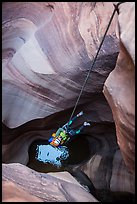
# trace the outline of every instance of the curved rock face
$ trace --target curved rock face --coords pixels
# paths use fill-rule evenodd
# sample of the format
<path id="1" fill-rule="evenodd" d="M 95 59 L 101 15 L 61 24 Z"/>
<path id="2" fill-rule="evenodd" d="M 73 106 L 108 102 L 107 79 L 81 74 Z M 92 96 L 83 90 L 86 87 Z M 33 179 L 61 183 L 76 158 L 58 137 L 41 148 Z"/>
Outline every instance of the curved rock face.
<path id="1" fill-rule="evenodd" d="M 119 32 L 120 46 L 120 51 L 115 69 L 111 72 L 105 83 L 104 88 L 104 93 L 107 99 L 112 110 L 115 123 L 116 127 L 117 140 L 123 155 L 124 160 L 129 170 L 135 175 L 135 7 L 134 2 L 130 3 L 128 2 L 120 5 L 120 11 L 118 19 Z"/>
<path id="2" fill-rule="evenodd" d="M 3 24 L 2 64 L 3 68 L 2 73 L 2 127 L 3 131 L 2 136 L 2 155 L 3 167 L 3 194 L 15 195 L 15 198 L 3 196 L 3 201 L 17 201 L 22 194 L 26 195 L 26 201 L 51 202 L 55 201 L 70 202 L 85 201 L 89 202 L 98 201 L 77 182 L 67 173 L 61 176 L 56 173 L 50 176 L 33 171 L 26 167 L 29 159 L 28 150 L 31 143 L 38 139 L 48 139 L 54 131 L 68 120 L 85 79 L 90 68 L 114 8 L 112 2 L 21 2 L 8 2 L 3 4 L 2 18 Z M 84 119 L 82 118 L 76 122 L 76 126 L 82 124 L 85 120 L 91 122 L 92 125 L 86 129 L 87 138 L 91 148 L 91 154 L 85 163 L 68 167 L 72 170 L 74 174 L 77 169 L 83 171 L 93 183 L 96 189 L 103 189 L 116 192 L 119 191 L 134 193 L 134 176 L 129 172 L 123 161 L 116 139 L 114 121 L 115 120 L 117 133 L 124 130 L 132 131 L 133 120 L 122 125 L 126 125 L 126 129 L 122 129 L 121 122 L 114 113 L 126 114 L 126 121 L 134 117 L 134 111 L 130 105 L 131 112 L 126 112 L 128 103 L 124 106 L 126 111 L 120 112 L 119 106 L 114 108 L 115 104 L 108 99 L 107 92 L 107 80 L 104 88 L 110 107 L 102 92 L 104 83 L 111 71 L 114 69 L 119 51 L 119 40 L 116 36 L 115 31 L 117 20 L 116 14 L 108 32 L 99 55 L 91 73 L 80 100 L 76 112 L 84 110 Z M 128 77 L 127 84 L 133 70 L 128 57 L 124 59 L 126 47 L 120 53 L 118 60 L 122 59 L 121 70 L 125 77 Z M 127 144 L 126 137 L 121 144 L 121 138 L 118 141 L 123 153 Z M 122 66 L 128 62 L 127 72 L 122 71 Z M 121 4 L 119 19 L 124 17 Z M 127 94 L 131 90 L 126 86 L 122 84 L 123 89 L 127 87 Z M 17 190 L 17 195 L 14 194 L 14 190 Z M 117 85 L 119 81 L 113 80 Z M 132 49 L 128 52 L 133 54 Z M 24 195 L 21 199 L 25 201 Z M 130 137 L 130 144 L 133 137 Z M 22 171 L 24 176 L 21 179 Z M 125 79 L 121 77 L 121 82 Z M 119 96 L 117 90 L 115 94 Z M 133 102 L 132 98 L 127 98 Z M 77 199 L 76 195 L 81 195 Z M 113 116 L 110 108 L 112 108 Z M 13 187 L 10 192 L 11 185 Z"/>
<path id="3" fill-rule="evenodd" d="M 112 3 L 89 3 L 83 2 L 39 3 L 15 3 L 3 3 L 3 62 L 3 88 L 2 105 L 3 109 L 2 116 L 3 122 L 9 127 L 13 128 L 33 119 L 45 117 L 54 113 L 73 107 L 77 98 L 88 71 L 91 66 L 94 57 L 107 25 L 113 9 Z M 90 101 L 91 106 L 93 106 L 94 95 L 102 92 L 103 84 L 110 71 L 114 68 L 119 48 L 118 41 L 115 35 L 115 19 L 114 19 L 103 46 L 95 66 L 91 74 L 80 101 L 80 104 Z M 39 10 L 37 14 L 35 13 Z"/>
<path id="4" fill-rule="evenodd" d="M 90 194 L 70 175 L 66 172 L 62 173 L 55 173 L 54 177 L 54 173 L 48 174 L 42 174 L 32 170 L 20 164 L 9 164 L 7 165 L 3 164 L 3 177 L 3 190 L 4 192 L 3 201 L 8 202 L 8 201 L 12 202 L 14 201 L 25 202 L 29 201 L 34 202 L 84 202 L 99 202 Z M 9 182 L 9 180 L 11 181 L 13 182 Z M 12 187 L 12 189 L 9 188 Z M 23 177 L 22 175 L 23 172 Z M 78 195 L 80 196 L 75 196 Z"/>

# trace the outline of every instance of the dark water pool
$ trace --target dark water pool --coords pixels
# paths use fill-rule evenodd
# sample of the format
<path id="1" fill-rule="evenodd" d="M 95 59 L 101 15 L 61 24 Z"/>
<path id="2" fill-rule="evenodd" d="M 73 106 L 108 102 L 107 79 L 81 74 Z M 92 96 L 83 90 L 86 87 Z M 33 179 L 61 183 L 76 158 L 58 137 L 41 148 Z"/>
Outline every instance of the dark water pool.
<path id="1" fill-rule="evenodd" d="M 37 140 L 33 142 L 30 146 L 29 151 L 29 161 L 27 165 L 29 167 L 39 172 L 45 173 L 52 172 L 63 171 L 65 167 L 71 165 L 75 165 L 81 163 L 85 161 L 89 158 L 90 154 L 90 148 L 87 140 L 85 137 L 85 135 L 79 135 L 79 136 L 71 141 L 65 148 L 66 148 L 64 152 L 65 152 L 65 156 L 64 156 L 63 160 L 59 160 L 59 157 L 63 155 L 63 151 L 59 151 L 55 148 L 48 144 L 49 143 L 45 140 Z"/>

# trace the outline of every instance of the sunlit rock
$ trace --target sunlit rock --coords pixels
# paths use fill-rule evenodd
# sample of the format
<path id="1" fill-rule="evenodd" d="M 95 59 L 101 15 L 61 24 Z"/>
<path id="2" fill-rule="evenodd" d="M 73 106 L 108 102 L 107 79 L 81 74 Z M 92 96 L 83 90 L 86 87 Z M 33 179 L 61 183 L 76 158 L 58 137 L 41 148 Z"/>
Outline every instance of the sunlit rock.
<path id="1" fill-rule="evenodd" d="M 94 57 L 104 33 L 113 9 L 112 3 L 104 3 L 73 2 L 47 3 L 39 2 L 15 3 L 3 3 L 3 14 L 2 18 L 3 22 L 3 68 L 2 85 L 3 89 L 2 94 L 2 107 L 3 105 L 2 118 L 3 122 L 9 127 L 13 128 L 18 126 L 33 119 L 45 117 L 57 112 L 73 107 L 75 103 L 88 71 L 90 68 Z M 97 114 L 104 116 L 97 107 L 94 107 L 94 96 L 102 91 L 104 81 L 110 72 L 114 67 L 119 49 L 118 40 L 115 34 L 116 17 L 114 19 L 107 35 L 99 57 L 87 83 L 79 104 L 84 104 L 88 102 Z M 104 107 L 106 102 L 101 102 Z M 108 107 L 106 107 L 106 111 L 109 112 Z"/>
<path id="2" fill-rule="evenodd" d="M 39 198 L 34 195 L 32 195 L 29 193 L 24 189 L 24 190 L 18 186 L 18 185 L 11 181 L 4 181 L 6 180 L 2 181 L 2 202 L 44 202 L 43 200 Z"/>
<path id="3" fill-rule="evenodd" d="M 3 188 L 4 198 L 5 202 L 6 200 L 10 202 L 15 201 L 28 201 L 41 202 L 41 200 L 45 202 L 95 202 L 99 202 L 98 201 L 81 186 L 70 174 L 69 177 L 67 172 L 66 175 L 66 180 L 64 174 L 56 177 L 49 174 L 45 174 L 39 173 L 26 167 L 23 165 L 16 163 L 14 164 L 3 164 L 2 169 L 3 167 Z M 15 191 L 17 189 L 18 189 L 14 195 L 12 190 L 9 190 L 9 185 L 13 187 Z M 7 193 L 11 192 L 14 196 L 15 197 L 12 197 L 8 194 Z M 14 184 L 9 181 L 13 181 L 14 179 Z M 7 185 L 5 189 L 5 184 Z M 20 195 L 20 199 L 18 198 Z M 19 186 L 19 188 L 16 187 Z M 75 195 L 80 195 L 78 196 Z"/>

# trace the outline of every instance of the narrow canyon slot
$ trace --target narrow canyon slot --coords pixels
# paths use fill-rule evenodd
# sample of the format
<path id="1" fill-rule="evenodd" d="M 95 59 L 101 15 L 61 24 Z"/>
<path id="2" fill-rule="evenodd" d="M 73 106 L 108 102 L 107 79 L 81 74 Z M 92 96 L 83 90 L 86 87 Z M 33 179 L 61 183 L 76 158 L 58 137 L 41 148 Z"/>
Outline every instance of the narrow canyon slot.
<path id="1" fill-rule="evenodd" d="M 135 202 L 135 2 L 129 2 L 7 2 L 2 2 L 2 9 L 2 202 L 101 202 L 128 201 Z"/>

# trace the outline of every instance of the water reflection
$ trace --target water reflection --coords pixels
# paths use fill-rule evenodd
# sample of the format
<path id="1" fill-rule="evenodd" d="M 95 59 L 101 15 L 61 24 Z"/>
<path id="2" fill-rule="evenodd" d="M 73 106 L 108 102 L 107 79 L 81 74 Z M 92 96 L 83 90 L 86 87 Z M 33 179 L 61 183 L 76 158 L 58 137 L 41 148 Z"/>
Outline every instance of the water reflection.
<path id="1" fill-rule="evenodd" d="M 67 159 L 69 156 L 69 151 L 67 147 L 66 146 L 62 146 L 57 148 L 50 145 L 37 145 L 36 151 L 36 155 L 35 159 L 44 163 L 48 163 L 58 166 L 56 167 L 61 167 L 63 161 Z"/>

